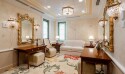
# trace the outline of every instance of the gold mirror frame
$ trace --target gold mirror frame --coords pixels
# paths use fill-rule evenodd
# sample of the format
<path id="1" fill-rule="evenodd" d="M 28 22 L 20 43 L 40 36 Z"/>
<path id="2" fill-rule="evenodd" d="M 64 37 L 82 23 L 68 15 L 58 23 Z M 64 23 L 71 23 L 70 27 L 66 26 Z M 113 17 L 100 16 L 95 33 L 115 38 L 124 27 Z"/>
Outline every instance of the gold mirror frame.
<path id="1" fill-rule="evenodd" d="M 105 30 L 106 32 L 105 28 L 106 29 L 104 24 L 103 28 L 104 32 L 103 31 L 103 36 L 104 44 L 105 44 L 107 45 L 103 45 L 110 50 L 108 51 L 114 52 L 114 18 L 113 17 L 109 17 L 109 42 L 107 43 L 107 41 L 105 41 Z M 107 7 L 105 7 L 104 10 L 103 17 L 104 15 L 104 21 L 106 17 L 105 18 L 106 14 Z M 109 43 L 109 46 L 108 44 Z"/>
<path id="2" fill-rule="evenodd" d="M 113 22 L 114 18 L 113 17 L 109 17 L 109 40 L 108 44 L 106 39 L 105 41 L 105 31 L 106 29 L 104 25 L 103 30 L 104 30 L 103 34 L 104 46 L 110 50 L 108 51 L 114 52 L 114 20 Z M 105 44 L 106 44 L 106 45 L 105 46 Z"/>
<path id="3" fill-rule="evenodd" d="M 21 32 L 22 28 L 22 22 L 23 20 L 27 20 L 30 21 L 31 25 L 32 23 L 32 36 L 31 43 L 28 43 L 29 44 L 33 44 L 34 42 L 34 18 L 29 17 L 29 15 L 27 14 L 21 15 L 19 12 L 17 15 L 18 19 L 17 22 L 19 23 L 18 28 L 18 45 L 24 44 L 22 41 L 22 37 L 21 39 L 22 35 L 22 30 Z M 26 43 L 26 44 L 27 44 L 27 43 Z"/>
<path id="4" fill-rule="evenodd" d="M 113 17 L 109 17 L 109 50 L 112 52 L 114 52 L 114 21 L 113 23 L 114 18 Z"/>

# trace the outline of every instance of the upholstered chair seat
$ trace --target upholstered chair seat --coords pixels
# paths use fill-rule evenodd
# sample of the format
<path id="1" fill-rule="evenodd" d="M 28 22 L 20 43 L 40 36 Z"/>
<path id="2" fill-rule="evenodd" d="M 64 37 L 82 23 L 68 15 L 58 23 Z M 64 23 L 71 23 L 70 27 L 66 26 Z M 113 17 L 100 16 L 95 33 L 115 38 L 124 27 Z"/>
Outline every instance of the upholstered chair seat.
<path id="1" fill-rule="evenodd" d="M 47 46 L 45 54 L 46 57 L 52 57 L 56 55 L 56 49 L 53 47 L 52 46 L 50 43 L 49 39 L 43 39 L 43 42 L 46 46 L 47 44 Z"/>

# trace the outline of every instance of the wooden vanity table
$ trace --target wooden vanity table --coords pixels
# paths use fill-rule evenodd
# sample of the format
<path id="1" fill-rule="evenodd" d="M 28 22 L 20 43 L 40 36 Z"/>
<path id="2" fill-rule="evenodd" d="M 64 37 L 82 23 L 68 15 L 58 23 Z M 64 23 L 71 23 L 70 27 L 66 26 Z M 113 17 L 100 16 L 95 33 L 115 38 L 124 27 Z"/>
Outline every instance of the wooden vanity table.
<path id="1" fill-rule="evenodd" d="M 84 70 L 83 65 L 84 67 L 83 63 L 84 62 L 82 61 L 91 63 L 96 64 L 100 64 L 107 65 L 107 74 L 111 74 L 108 72 L 110 71 L 109 68 L 109 64 L 111 61 L 111 60 L 107 54 L 102 50 L 99 51 L 99 53 L 97 53 L 97 49 L 95 48 L 85 48 L 81 54 L 80 58 L 81 56 L 81 74 L 83 74 L 83 68 Z"/>
<path id="2" fill-rule="evenodd" d="M 28 67 L 29 70 L 29 56 L 34 53 L 39 52 L 37 51 L 45 52 L 46 45 L 37 46 L 33 45 L 28 45 L 30 46 L 27 46 L 15 48 L 16 51 L 17 49 L 17 63 L 18 61 L 17 65 L 19 66 L 20 60 L 19 61 L 20 53 L 25 53 L 26 55 L 26 59 Z"/>

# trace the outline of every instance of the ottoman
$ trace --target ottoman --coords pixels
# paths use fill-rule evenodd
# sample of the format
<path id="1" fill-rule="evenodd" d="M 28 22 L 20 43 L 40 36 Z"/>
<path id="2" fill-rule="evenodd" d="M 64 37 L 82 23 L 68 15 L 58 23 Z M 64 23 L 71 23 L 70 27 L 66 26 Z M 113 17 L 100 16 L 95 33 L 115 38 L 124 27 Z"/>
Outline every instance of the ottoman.
<path id="1" fill-rule="evenodd" d="M 44 62 L 45 58 L 45 54 L 42 52 L 37 52 L 39 53 L 32 54 L 29 59 L 29 64 L 31 65 L 38 66 Z"/>

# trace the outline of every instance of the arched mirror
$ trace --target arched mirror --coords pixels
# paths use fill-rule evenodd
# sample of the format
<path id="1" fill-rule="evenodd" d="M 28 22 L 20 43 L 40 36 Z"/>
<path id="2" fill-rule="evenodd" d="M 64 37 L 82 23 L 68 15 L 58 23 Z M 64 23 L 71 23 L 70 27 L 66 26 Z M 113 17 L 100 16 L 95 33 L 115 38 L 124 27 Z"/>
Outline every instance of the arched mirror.
<path id="1" fill-rule="evenodd" d="M 18 13 L 17 15 L 18 17 L 19 28 L 18 29 L 18 45 L 25 44 L 33 44 L 34 42 L 34 18 L 29 17 L 28 14 L 26 14 L 22 15 Z"/>

